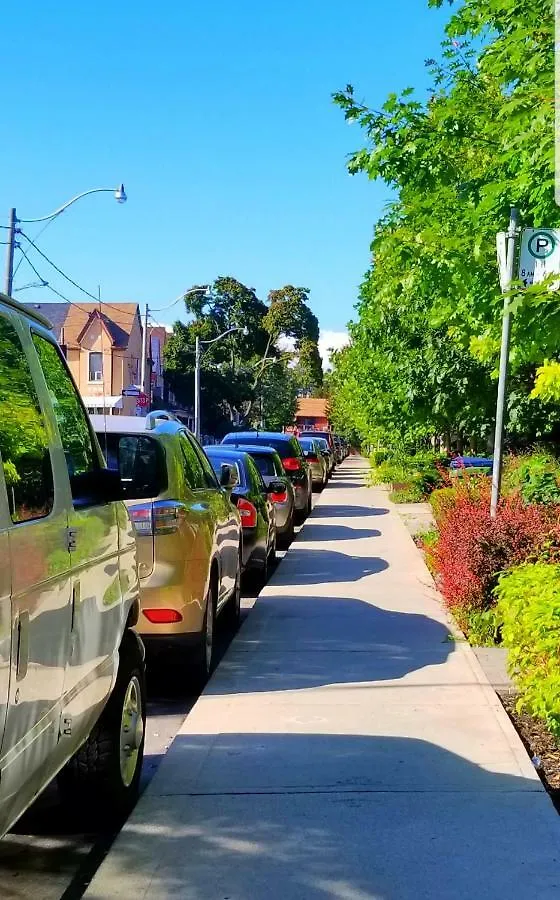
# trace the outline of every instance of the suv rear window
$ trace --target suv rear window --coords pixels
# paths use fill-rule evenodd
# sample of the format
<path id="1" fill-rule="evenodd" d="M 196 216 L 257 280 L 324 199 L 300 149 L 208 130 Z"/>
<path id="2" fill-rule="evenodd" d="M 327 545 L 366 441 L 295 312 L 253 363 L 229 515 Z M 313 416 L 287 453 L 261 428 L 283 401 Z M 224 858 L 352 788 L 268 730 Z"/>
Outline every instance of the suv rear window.
<path id="1" fill-rule="evenodd" d="M 269 454 L 260 454 L 252 452 L 250 454 L 257 468 L 262 476 L 275 476 L 276 472 L 274 462 L 274 458 Z"/>
<path id="2" fill-rule="evenodd" d="M 271 447 L 276 450 L 282 459 L 289 457 L 301 457 L 301 452 L 296 441 L 292 438 L 288 436 L 284 438 L 278 438 L 256 435 L 251 434 L 250 443 L 246 438 L 245 443 L 260 445 Z M 224 438 L 223 444 L 226 445 L 231 445 L 236 443 L 236 437 L 235 435 Z M 243 443 L 240 439 L 238 448 L 243 449 Z"/>

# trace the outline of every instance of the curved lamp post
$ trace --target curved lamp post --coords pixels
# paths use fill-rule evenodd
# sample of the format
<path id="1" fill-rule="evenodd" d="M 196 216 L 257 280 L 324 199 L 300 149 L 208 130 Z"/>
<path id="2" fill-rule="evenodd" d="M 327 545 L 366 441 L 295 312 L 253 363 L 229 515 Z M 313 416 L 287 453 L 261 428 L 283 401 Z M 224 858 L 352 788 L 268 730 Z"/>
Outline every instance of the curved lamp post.
<path id="1" fill-rule="evenodd" d="M 208 340 L 201 340 L 197 335 L 195 343 L 195 374 L 194 397 L 194 404 L 195 436 L 200 442 L 201 432 L 201 402 L 200 383 L 202 347 L 216 343 L 230 334 L 241 331 L 246 335 L 248 334 L 248 328 L 241 326 L 233 326 L 215 338 Z"/>
<path id="2" fill-rule="evenodd" d="M 5 279 L 5 293 L 10 297 L 12 293 L 13 281 L 13 264 L 15 244 L 15 236 L 18 231 L 17 225 L 20 223 L 27 224 L 31 224 L 43 222 L 54 219 L 62 213 L 69 207 L 82 198 L 91 194 L 100 193 L 112 193 L 118 203 L 124 203 L 128 199 L 122 182 L 117 188 L 102 188 L 92 189 L 78 194 L 53 212 L 45 216 L 35 218 L 23 219 L 17 217 L 15 208 L 11 208 L 9 219 Z"/>

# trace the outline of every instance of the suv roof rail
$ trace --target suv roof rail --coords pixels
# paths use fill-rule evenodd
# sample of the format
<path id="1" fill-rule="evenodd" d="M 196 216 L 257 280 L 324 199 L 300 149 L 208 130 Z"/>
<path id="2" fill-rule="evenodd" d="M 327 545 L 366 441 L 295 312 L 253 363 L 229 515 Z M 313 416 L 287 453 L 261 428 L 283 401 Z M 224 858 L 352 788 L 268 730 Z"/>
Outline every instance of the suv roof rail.
<path id="1" fill-rule="evenodd" d="M 166 410 L 156 410 L 146 414 L 146 430 L 153 430 L 157 425 L 158 421 L 166 421 L 175 422 L 179 424 L 182 424 L 179 418 L 172 413 Z"/>

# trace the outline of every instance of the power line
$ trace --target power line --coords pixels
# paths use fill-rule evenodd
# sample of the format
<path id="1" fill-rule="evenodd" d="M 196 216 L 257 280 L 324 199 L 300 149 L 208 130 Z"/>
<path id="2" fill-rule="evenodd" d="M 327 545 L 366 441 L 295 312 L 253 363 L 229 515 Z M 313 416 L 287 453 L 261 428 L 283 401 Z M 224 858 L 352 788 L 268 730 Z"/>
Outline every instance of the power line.
<path id="1" fill-rule="evenodd" d="M 65 279 L 76 288 L 96 302 L 99 302 L 99 298 L 89 292 L 76 282 L 59 267 L 40 249 L 32 239 L 27 236 L 21 229 L 19 232 L 49 265 L 50 265 Z"/>

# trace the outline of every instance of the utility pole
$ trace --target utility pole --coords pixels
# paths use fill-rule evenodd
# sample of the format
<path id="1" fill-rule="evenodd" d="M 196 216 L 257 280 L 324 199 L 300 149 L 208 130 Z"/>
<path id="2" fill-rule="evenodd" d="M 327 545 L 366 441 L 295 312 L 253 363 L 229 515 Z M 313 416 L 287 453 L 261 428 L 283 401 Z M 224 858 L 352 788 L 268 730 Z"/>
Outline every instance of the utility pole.
<path id="1" fill-rule="evenodd" d="M 197 334 L 195 342 L 195 361 L 194 384 L 194 430 L 196 439 L 200 442 L 201 434 L 200 387 L 201 346 L 199 337 Z"/>
<path id="2" fill-rule="evenodd" d="M 492 518 L 496 517 L 500 494 L 502 470 L 504 423 L 511 326 L 510 299 L 508 295 L 513 281 L 516 255 L 518 231 L 518 213 L 516 209 L 511 207 L 509 227 L 506 236 L 506 254 L 504 276 L 502 282 L 502 291 L 504 295 L 504 300 L 497 400 L 494 445 L 492 487 L 490 513 Z"/>
<path id="3" fill-rule="evenodd" d="M 5 292 L 7 296 L 12 297 L 13 275 L 13 265 L 15 245 L 16 226 L 17 222 L 16 209 L 12 208 L 10 212 L 8 229 L 7 252 L 6 259 L 5 282 Z"/>
<path id="4" fill-rule="evenodd" d="M 148 346 L 148 332 L 149 310 L 148 304 L 146 302 L 145 309 L 142 339 L 142 349 L 140 386 L 143 393 L 148 394 L 146 387 L 147 358 Z"/>

